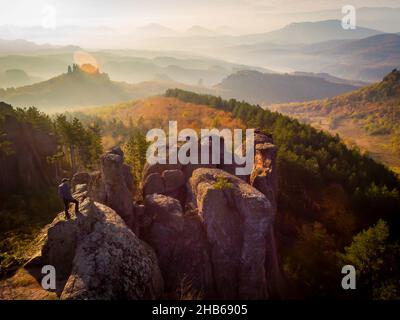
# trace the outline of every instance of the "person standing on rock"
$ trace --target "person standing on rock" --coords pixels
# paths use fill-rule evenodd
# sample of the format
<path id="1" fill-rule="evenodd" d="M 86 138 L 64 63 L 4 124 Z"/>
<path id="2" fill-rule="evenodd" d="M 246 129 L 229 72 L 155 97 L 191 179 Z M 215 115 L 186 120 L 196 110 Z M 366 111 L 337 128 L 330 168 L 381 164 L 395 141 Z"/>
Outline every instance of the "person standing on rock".
<path id="1" fill-rule="evenodd" d="M 79 204 L 78 200 L 74 199 L 71 194 L 70 187 L 68 183 L 69 179 L 65 178 L 63 178 L 60 185 L 58 187 L 58 193 L 60 197 L 63 201 L 65 209 L 65 213 L 66 219 L 70 219 L 69 208 L 69 204 L 74 202 L 75 206 L 75 213 L 79 213 Z"/>

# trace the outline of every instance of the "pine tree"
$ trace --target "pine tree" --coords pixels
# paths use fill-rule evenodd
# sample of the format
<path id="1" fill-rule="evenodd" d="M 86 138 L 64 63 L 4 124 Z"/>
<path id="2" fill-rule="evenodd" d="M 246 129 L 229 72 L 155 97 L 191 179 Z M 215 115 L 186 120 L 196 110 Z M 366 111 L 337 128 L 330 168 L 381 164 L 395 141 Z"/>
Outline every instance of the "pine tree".
<path id="1" fill-rule="evenodd" d="M 145 136 L 139 129 L 135 128 L 132 132 L 128 141 L 124 147 L 125 158 L 125 162 L 131 167 L 132 174 L 136 185 L 140 185 L 139 184 L 143 177 L 143 172 L 144 166 L 146 162 L 146 152 L 149 144 L 146 140 Z"/>

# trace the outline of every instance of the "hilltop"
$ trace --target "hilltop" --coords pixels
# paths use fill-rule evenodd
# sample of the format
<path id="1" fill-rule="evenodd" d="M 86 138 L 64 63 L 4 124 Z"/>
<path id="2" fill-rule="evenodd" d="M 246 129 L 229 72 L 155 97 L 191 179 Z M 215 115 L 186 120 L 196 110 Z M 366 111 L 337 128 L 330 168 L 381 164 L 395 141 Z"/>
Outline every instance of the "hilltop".
<path id="1" fill-rule="evenodd" d="M 76 68 L 46 81 L 45 81 L 26 86 L 15 88 L 0 89 L 0 101 L 4 101 L 17 107 L 35 106 L 41 109 L 66 109 L 74 107 L 83 107 L 99 105 L 103 105 L 125 101 L 163 93 L 167 89 L 171 87 L 190 87 L 185 85 L 168 81 L 149 81 L 132 84 L 121 82 L 112 81 L 107 73 L 102 73 L 92 68 Z"/>
<path id="2" fill-rule="evenodd" d="M 383 162 L 397 169 L 400 167 L 400 129 L 399 127 L 400 115 L 399 103 L 400 99 L 400 72 L 396 69 L 384 77 L 382 81 L 362 88 L 358 90 L 329 99 L 300 103 L 295 103 L 273 106 L 273 109 L 286 114 L 289 114 L 318 127 L 340 134 L 351 143 L 354 142 L 364 149 L 368 150 L 374 158 Z"/>

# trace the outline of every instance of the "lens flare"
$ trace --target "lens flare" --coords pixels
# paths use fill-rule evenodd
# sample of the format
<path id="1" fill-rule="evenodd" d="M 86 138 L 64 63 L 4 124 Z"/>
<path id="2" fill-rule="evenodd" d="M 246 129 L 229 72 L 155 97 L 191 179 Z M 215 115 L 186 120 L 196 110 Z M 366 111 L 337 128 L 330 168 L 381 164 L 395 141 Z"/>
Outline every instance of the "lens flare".
<path id="1" fill-rule="evenodd" d="M 99 73 L 100 69 L 100 67 L 96 59 L 90 54 L 86 52 L 82 51 L 78 51 L 74 52 L 73 57 L 75 64 L 77 64 L 82 71 L 92 74 Z"/>

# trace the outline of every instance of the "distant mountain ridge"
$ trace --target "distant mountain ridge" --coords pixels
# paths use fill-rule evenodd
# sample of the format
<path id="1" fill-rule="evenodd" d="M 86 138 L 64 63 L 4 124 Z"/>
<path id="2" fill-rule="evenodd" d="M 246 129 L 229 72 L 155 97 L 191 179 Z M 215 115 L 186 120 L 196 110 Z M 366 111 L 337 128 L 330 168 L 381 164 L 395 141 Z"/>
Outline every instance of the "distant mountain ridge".
<path id="1" fill-rule="evenodd" d="M 227 77 L 220 83 L 214 87 L 218 94 L 226 98 L 234 98 L 247 101 L 251 103 L 268 104 L 298 101 L 304 101 L 332 97 L 341 93 L 348 92 L 356 89 L 356 86 L 330 82 L 324 79 L 313 76 L 309 76 L 284 74 L 268 74 L 255 71 L 240 71 Z"/>
<path id="2" fill-rule="evenodd" d="M 293 75 L 302 76 L 308 76 L 312 77 L 321 78 L 333 83 L 344 84 L 346 84 L 360 87 L 369 85 L 369 83 L 360 81 L 354 81 L 341 78 L 333 76 L 328 73 L 319 73 L 305 72 L 297 71 L 292 73 Z"/>
<path id="3" fill-rule="evenodd" d="M 5 40 L 0 38 L 0 55 L 19 54 L 25 54 L 30 53 L 32 54 L 40 52 L 60 52 L 67 51 L 72 52 L 81 49 L 77 46 L 57 46 L 49 44 L 38 44 L 34 42 L 21 39 L 9 40 Z"/>
<path id="4" fill-rule="evenodd" d="M 360 39 L 338 39 L 306 44 L 273 44 L 266 42 L 255 43 L 257 44 L 235 46 L 222 49 L 219 52 L 219 56 L 233 61 L 239 61 L 244 64 L 262 65 L 277 70 L 285 69 L 288 70 L 304 70 L 315 73 L 328 73 L 337 77 L 353 80 L 372 82 L 378 81 L 395 68 L 400 67 L 400 35 L 394 34 L 381 33 Z"/>
<path id="5" fill-rule="evenodd" d="M 324 69 L 328 72 L 333 72 L 347 78 L 354 79 L 364 79 L 372 81 L 382 78 L 385 74 L 389 73 L 392 69 L 400 66 L 400 35 L 394 34 L 380 34 L 362 39 L 337 43 L 337 42 L 330 46 L 327 42 L 328 49 L 321 48 L 313 53 L 314 54 L 326 59 L 332 58 L 332 63 L 326 65 Z"/>
<path id="6" fill-rule="evenodd" d="M 247 44 L 264 42 L 281 43 L 313 43 L 341 39 L 359 39 L 383 33 L 380 31 L 359 26 L 355 29 L 346 30 L 342 28 L 340 20 L 324 20 L 326 21 L 308 22 L 300 22 L 292 23 L 280 29 L 265 33 L 240 36 L 244 43 L 249 43 Z"/>

